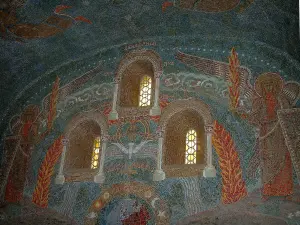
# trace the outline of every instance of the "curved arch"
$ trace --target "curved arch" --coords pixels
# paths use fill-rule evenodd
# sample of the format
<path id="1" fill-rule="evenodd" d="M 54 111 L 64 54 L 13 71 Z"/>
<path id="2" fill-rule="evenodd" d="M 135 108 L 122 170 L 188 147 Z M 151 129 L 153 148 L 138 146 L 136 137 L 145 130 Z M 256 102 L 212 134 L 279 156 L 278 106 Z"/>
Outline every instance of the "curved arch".
<path id="1" fill-rule="evenodd" d="M 129 65 L 136 61 L 148 61 L 152 64 L 155 77 L 159 77 L 162 73 L 162 60 L 158 53 L 152 50 L 140 49 L 142 50 L 135 50 L 131 52 L 126 54 L 122 59 L 119 64 L 115 75 L 116 79 L 117 82 L 121 80 L 123 72 L 124 72 Z"/>
<path id="2" fill-rule="evenodd" d="M 211 141 L 211 137 L 213 130 L 213 119 L 210 110 L 209 106 L 200 100 L 192 99 L 191 98 L 184 100 L 178 100 L 171 103 L 166 107 L 161 117 L 159 122 L 159 126 L 161 130 L 162 146 L 160 150 L 161 152 L 161 158 L 159 159 L 162 163 L 162 167 L 165 172 L 167 177 L 177 177 L 198 176 L 202 171 L 205 177 L 214 176 L 214 173 L 211 175 L 204 174 L 207 167 L 215 171 L 211 163 L 212 156 Z M 202 161 L 198 161 L 197 165 L 181 164 L 173 160 L 176 164 L 166 164 L 166 143 L 167 137 L 166 130 L 167 132 L 168 123 L 173 116 L 178 113 L 184 112 L 186 111 L 190 111 L 195 113 L 197 119 L 197 116 L 202 124 L 202 131 L 200 130 L 201 135 L 199 137 L 203 140 L 199 142 L 202 144 L 202 148 L 204 149 Z"/>
<path id="3" fill-rule="evenodd" d="M 79 177 L 78 174 L 74 177 L 71 176 L 74 172 L 74 171 L 69 173 L 67 179 L 65 178 L 64 174 L 65 166 L 66 154 L 68 151 L 68 145 L 71 133 L 83 122 L 88 121 L 92 121 L 96 123 L 100 128 L 101 136 L 104 139 L 102 140 L 106 139 L 108 132 L 108 125 L 106 119 L 104 115 L 98 112 L 94 111 L 95 112 L 80 113 L 73 117 L 66 127 L 64 133 L 65 138 L 62 156 L 61 157 L 59 171 L 55 179 L 55 183 L 58 184 L 63 184 L 66 180 L 73 181 L 77 181 L 85 179 L 90 176 L 94 174 L 93 172 L 89 171 L 86 172 L 89 174 L 81 173 Z M 102 158 L 102 154 L 101 152 L 101 156 Z"/>
<path id="4" fill-rule="evenodd" d="M 210 110 L 209 106 L 200 100 L 192 99 L 187 99 L 185 100 L 178 100 L 170 103 L 165 109 L 160 119 L 160 120 L 159 124 L 162 130 L 165 130 L 168 120 L 175 114 L 184 110 L 192 110 L 197 112 L 198 114 L 203 120 L 205 127 L 213 127 L 213 119 Z"/>
<path id="5" fill-rule="evenodd" d="M 130 113 L 134 113 L 144 114 L 149 113 L 149 109 L 151 115 L 160 115 L 160 109 L 158 105 L 159 97 L 159 77 L 161 76 L 163 69 L 162 64 L 162 60 L 158 53 L 152 50 L 143 49 L 139 49 L 128 53 L 122 58 L 119 64 L 115 74 L 115 87 L 113 100 L 113 104 L 112 110 L 109 116 L 109 120 L 114 120 L 118 118 L 119 113 L 121 117 Z M 138 107 L 138 95 L 139 97 L 138 89 L 135 89 L 137 81 L 141 78 L 138 77 L 145 72 L 149 73 L 154 80 L 151 93 L 152 98 L 150 106 L 144 107 L 142 108 Z M 129 70 L 133 70 L 132 69 L 137 71 L 138 76 L 130 76 Z M 123 89 L 124 85 L 129 87 Z M 141 66 L 143 62 L 145 65 Z"/>
<path id="6" fill-rule="evenodd" d="M 107 135 L 108 131 L 108 124 L 106 118 L 102 113 L 94 111 L 95 112 L 81 113 L 72 118 L 71 120 L 66 127 L 64 133 L 65 138 L 68 139 L 69 139 L 70 135 L 75 128 L 81 123 L 84 121 L 88 120 L 92 120 L 96 122 L 100 127 L 101 131 L 101 136 L 106 135 Z"/>
<path id="7" fill-rule="evenodd" d="M 169 224 L 169 213 L 168 206 L 160 197 L 155 191 L 153 187 L 142 183 L 136 182 L 127 183 L 115 184 L 110 188 L 103 190 L 101 195 L 95 200 L 93 202 L 89 208 L 88 214 L 85 218 L 85 225 L 92 225 L 96 224 L 97 220 L 97 215 L 114 197 L 125 196 L 132 194 L 144 200 L 147 204 L 153 208 L 153 212 L 155 212 L 155 223 L 158 225 L 162 225 Z M 157 200 L 161 204 L 155 204 Z"/>

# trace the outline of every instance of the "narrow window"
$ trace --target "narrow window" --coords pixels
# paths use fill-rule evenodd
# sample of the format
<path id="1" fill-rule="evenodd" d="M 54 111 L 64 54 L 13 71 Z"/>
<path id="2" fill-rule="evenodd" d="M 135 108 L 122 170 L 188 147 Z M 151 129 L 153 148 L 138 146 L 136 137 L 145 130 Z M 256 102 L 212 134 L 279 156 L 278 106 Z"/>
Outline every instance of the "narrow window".
<path id="1" fill-rule="evenodd" d="M 196 160 L 197 144 L 197 135 L 195 130 L 192 129 L 188 131 L 186 135 L 186 149 L 185 160 L 185 164 L 196 164 Z"/>
<path id="2" fill-rule="evenodd" d="M 95 169 L 98 168 L 99 164 L 99 160 L 100 144 L 100 137 L 96 137 L 94 141 L 93 152 L 92 154 L 91 169 Z"/>
<path id="3" fill-rule="evenodd" d="M 147 76 L 143 76 L 140 83 L 140 89 L 139 102 L 139 106 L 143 107 L 146 106 L 150 106 L 151 100 L 151 89 L 152 81 L 151 77 Z"/>

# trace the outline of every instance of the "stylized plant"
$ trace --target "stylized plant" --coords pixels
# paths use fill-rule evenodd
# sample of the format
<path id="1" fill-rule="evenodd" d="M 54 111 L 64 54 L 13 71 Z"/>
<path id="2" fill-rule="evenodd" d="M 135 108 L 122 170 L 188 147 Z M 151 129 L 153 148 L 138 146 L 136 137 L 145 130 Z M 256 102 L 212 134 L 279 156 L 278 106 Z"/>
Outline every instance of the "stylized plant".
<path id="1" fill-rule="evenodd" d="M 51 130 L 55 119 L 56 113 L 56 108 L 58 96 L 59 84 L 60 80 L 59 77 L 57 77 L 52 88 L 52 90 L 50 98 L 50 105 L 48 114 L 47 119 L 47 129 L 50 130 Z"/>
<path id="2" fill-rule="evenodd" d="M 240 94 L 239 90 L 240 84 L 239 63 L 238 57 L 234 48 L 232 48 L 230 57 L 229 58 L 229 88 L 230 109 L 232 110 L 236 110 L 238 108 L 239 104 L 239 100 Z"/>
<path id="3" fill-rule="evenodd" d="M 230 135 L 225 129 L 222 125 L 215 121 L 214 126 L 214 132 L 212 140 L 215 149 L 218 155 L 219 159 L 219 165 L 221 169 L 222 181 L 222 202 L 225 204 L 230 204 L 238 201 L 247 195 L 246 185 L 242 177 L 242 170 L 240 165 L 240 161 L 238 155 L 234 142 Z"/>
<path id="4" fill-rule="evenodd" d="M 39 169 L 37 182 L 32 198 L 32 202 L 41 207 L 45 208 L 48 206 L 49 188 L 51 181 L 51 177 L 54 171 L 54 167 L 60 156 L 62 152 L 62 136 L 59 136 L 48 150 L 45 158 L 42 164 Z"/>

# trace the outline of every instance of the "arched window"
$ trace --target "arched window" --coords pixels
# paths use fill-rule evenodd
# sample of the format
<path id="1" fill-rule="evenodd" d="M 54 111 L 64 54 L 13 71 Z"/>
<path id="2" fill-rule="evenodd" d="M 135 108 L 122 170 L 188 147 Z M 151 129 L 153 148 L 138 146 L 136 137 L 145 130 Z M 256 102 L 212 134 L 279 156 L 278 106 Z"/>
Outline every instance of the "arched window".
<path id="1" fill-rule="evenodd" d="M 165 148 L 164 161 L 164 165 L 177 165 L 196 164 L 200 164 L 204 163 L 204 154 L 203 150 L 205 145 L 204 130 L 204 126 L 202 118 L 198 115 L 196 111 L 190 110 L 183 110 L 173 115 L 169 120 L 168 120 L 165 133 L 164 148 Z"/>
<path id="2" fill-rule="evenodd" d="M 91 165 L 91 169 L 95 169 L 99 167 L 99 163 L 100 147 L 100 136 L 99 136 L 95 138 L 94 143 L 92 156 Z"/>
<path id="3" fill-rule="evenodd" d="M 193 129 L 192 129 L 188 131 L 186 135 L 186 147 L 185 160 L 185 164 L 196 164 L 197 150 L 197 132 Z"/>
<path id="4" fill-rule="evenodd" d="M 63 144 L 63 153 L 61 156 L 59 171 L 55 179 L 55 184 L 63 184 L 64 182 L 83 181 L 88 181 L 93 180 L 97 183 L 103 183 L 105 178 L 103 170 L 104 166 L 100 165 L 101 161 L 104 164 L 105 151 L 107 142 L 107 135 L 108 125 L 104 115 L 96 111 L 91 111 L 86 113 L 80 113 L 74 116 L 65 128 Z"/>
<path id="5" fill-rule="evenodd" d="M 143 76 L 140 82 L 140 89 L 139 102 L 139 106 L 150 106 L 151 102 L 151 98 L 152 90 L 151 88 L 152 84 L 152 78 L 149 76 Z"/>
<path id="6" fill-rule="evenodd" d="M 186 99 L 184 100 L 178 100 L 174 101 L 167 106 L 160 118 L 159 127 L 162 132 L 159 132 L 160 135 L 158 139 L 159 146 L 157 159 L 162 163 L 157 163 L 157 168 L 153 175 L 153 181 L 160 181 L 168 177 L 186 177 L 203 175 L 205 177 L 216 177 L 216 172 L 212 162 L 212 137 L 213 119 L 211 115 L 209 107 L 202 101 L 194 99 Z"/>
<path id="7" fill-rule="evenodd" d="M 121 83 L 120 87 L 119 96 L 119 106 L 124 107 L 144 107 L 152 105 L 153 101 L 152 95 L 154 95 L 154 85 L 153 80 L 154 76 L 153 67 L 150 62 L 146 61 L 139 60 L 132 63 L 126 68 L 122 75 Z"/>
<path id="8" fill-rule="evenodd" d="M 69 148 L 67 152 L 66 159 L 66 173 L 71 172 L 78 169 L 83 170 L 89 170 L 97 168 L 99 165 L 99 158 L 101 154 L 100 143 L 101 130 L 99 125 L 95 121 L 91 120 L 84 120 L 75 127 L 70 134 L 69 139 Z"/>

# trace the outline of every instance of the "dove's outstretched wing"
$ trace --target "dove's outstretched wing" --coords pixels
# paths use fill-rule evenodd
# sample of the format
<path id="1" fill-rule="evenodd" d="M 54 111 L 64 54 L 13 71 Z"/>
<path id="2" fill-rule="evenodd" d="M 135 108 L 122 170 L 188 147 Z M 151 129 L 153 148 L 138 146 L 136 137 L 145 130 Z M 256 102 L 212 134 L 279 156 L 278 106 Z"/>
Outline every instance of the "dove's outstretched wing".
<path id="1" fill-rule="evenodd" d="M 151 141 L 152 140 L 146 140 L 148 141 L 143 141 L 139 144 L 133 149 L 133 153 L 137 153 L 145 144 Z"/>
<path id="2" fill-rule="evenodd" d="M 123 153 L 128 154 L 128 149 L 119 143 L 110 143 L 118 147 Z"/>

